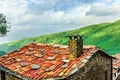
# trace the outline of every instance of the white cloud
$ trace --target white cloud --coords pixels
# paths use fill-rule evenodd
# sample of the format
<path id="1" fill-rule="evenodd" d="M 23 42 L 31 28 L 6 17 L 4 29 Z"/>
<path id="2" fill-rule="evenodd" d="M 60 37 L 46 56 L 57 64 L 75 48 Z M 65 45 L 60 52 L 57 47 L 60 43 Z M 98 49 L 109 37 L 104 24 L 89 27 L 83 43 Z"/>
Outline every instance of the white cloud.
<path id="1" fill-rule="evenodd" d="M 120 4 L 116 4 L 118 5 L 114 4 L 112 6 L 107 4 L 101 3 L 100 3 L 98 4 L 91 5 L 91 6 L 90 10 L 85 14 L 88 15 L 95 15 L 100 17 L 101 16 L 106 16 L 119 15 L 120 11 Z"/>
<path id="2" fill-rule="evenodd" d="M 11 15 L 12 16 L 17 16 L 23 14 L 27 11 L 27 2 L 23 0 L 22 1 L 16 0 L 4 0 L 0 2 L 1 8 L 0 6 L 0 11 L 5 14 L 9 16 Z"/>
<path id="3" fill-rule="evenodd" d="M 98 0 L 65 0 L 64 2 L 61 0 L 0 0 L 0 6 L 1 4 L 0 11 L 1 11 L 0 13 L 2 13 L 6 15 L 9 22 L 11 22 L 11 32 L 9 33 L 7 38 L 4 39 L 8 40 L 12 40 L 19 39 L 25 37 L 29 37 L 42 34 L 42 33 L 46 34 L 47 33 L 52 33 L 52 32 L 68 30 L 78 28 L 81 26 L 86 26 L 84 25 L 99 23 L 108 21 L 112 21 L 120 19 L 120 0 Z M 22 33 L 24 33 L 25 31 L 26 35 L 27 36 L 22 36 Z M 19 36 L 15 34 L 20 34 Z M 21 34 L 22 29 L 23 31 Z M 38 32 L 35 31 L 39 30 Z M 33 33 L 31 33 L 28 32 L 32 32 Z M 56 29 L 59 28 L 58 30 Z M 61 29 L 60 27 L 61 25 Z M 36 32 L 36 34 L 34 33 Z M 19 37 L 21 38 L 18 38 Z"/>

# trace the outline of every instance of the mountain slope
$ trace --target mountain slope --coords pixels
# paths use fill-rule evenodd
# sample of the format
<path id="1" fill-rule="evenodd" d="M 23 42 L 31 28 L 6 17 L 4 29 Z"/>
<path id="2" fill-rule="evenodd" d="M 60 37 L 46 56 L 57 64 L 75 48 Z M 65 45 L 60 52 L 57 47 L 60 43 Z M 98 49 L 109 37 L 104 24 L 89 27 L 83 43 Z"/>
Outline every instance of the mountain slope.
<path id="1" fill-rule="evenodd" d="M 104 50 L 110 54 L 114 54 L 120 52 L 120 21 L 115 21 L 117 22 L 107 23 L 102 23 L 100 24 L 87 26 L 79 29 L 69 31 L 58 33 L 47 35 L 30 38 L 27 38 L 17 41 L 10 42 L 5 44 L 0 45 L 0 50 L 2 51 L 9 52 L 14 50 L 20 47 L 33 42 L 45 43 L 54 44 L 60 44 L 65 45 L 69 44 L 67 42 L 68 39 L 65 36 L 73 34 L 78 34 L 83 35 L 84 44 L 87 45 L 95 45 L 99 47 Z"/>

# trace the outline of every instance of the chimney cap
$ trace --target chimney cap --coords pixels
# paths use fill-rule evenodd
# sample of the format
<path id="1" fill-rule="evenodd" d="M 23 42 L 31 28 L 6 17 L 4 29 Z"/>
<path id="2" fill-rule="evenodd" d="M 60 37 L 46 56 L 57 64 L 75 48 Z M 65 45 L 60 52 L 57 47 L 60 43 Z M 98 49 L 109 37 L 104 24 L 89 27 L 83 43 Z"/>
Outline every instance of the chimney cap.
<path id="1" fill-rule="evenodd" d="M 64 36 L 67 37 L 82 37 L 84 35 L 70 35 L 68 36 Z"/>

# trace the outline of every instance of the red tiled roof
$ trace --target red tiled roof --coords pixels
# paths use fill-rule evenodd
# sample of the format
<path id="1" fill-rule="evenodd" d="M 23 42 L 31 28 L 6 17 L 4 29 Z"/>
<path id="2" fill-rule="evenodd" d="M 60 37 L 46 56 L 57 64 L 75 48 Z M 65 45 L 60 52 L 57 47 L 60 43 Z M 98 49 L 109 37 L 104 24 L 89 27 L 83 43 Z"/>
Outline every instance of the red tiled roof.
<path id="1" fill-rule="evenodd" d="M 120 67 L 120 58 L 115 58 L 117 59 L 113 59 L 113 67 L 116 68 Z"/>
<path id="2" fill-rule="evenodd" d="M 73 58 L 73 56 L 72 55 L 68 53 L 68 49 L 67 47 L 59 46 L 49 45 L 45 44 L 43 45 L 39 45 L 35 43 L 32 43 L 17 50 L 9 53 L 1 57 L 0 58 L 0 65 L 3 66 L 8 69 L 19 74 L 20 75 L 34 79 L 54 78 L 63 78 L 67 76 L 68 76 L 73 73 L 80 68 L 83 67 L 90 57 L 91 55 L 96 49 L 95 47 L 84 48 L 83 50 L 83 54 L 78 58 Z"/>

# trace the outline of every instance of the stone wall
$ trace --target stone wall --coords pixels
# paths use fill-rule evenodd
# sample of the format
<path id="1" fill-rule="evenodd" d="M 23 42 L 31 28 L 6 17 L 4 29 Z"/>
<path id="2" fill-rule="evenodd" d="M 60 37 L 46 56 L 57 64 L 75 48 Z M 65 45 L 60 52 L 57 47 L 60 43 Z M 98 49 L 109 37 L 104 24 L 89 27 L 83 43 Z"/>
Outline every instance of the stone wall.
<path id="1" fill-rule="evenodd" d="M 111 71 L 112 73 L 111 69 L 112 71 L 111 67 L 112 69 L 111 65 L 112 67 L 112 62 L 111 61 L 113 60 L 101 51 L 97 51 L 90 59 L 83 68 L 82 68 L 77 72 L 68 77 L 69 78 L 63 79 L 66 80 L 112 80 L 111 75 L 112 75 Z"/>

